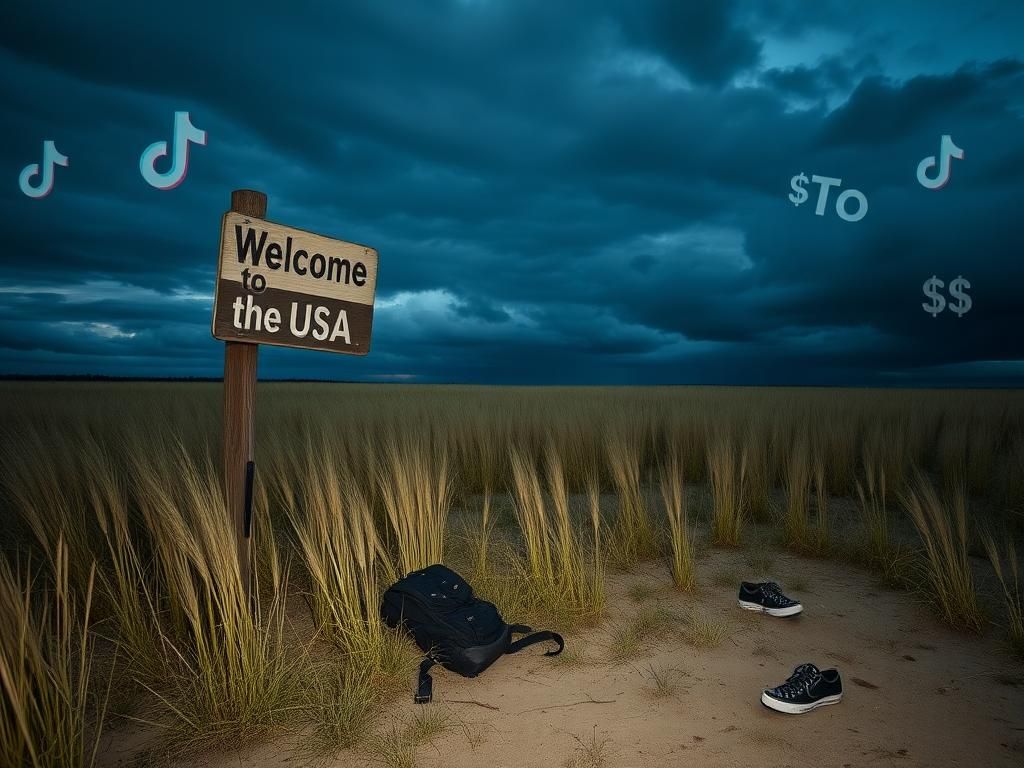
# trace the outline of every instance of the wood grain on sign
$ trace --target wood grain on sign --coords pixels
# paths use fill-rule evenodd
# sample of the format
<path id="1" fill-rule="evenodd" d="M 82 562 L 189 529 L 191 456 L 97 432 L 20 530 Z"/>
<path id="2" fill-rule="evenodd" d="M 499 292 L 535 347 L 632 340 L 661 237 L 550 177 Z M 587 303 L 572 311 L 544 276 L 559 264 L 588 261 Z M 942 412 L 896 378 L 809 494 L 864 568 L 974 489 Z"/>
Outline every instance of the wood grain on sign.
<path id="1" fill-rule="evenodd" d="M 331 238 L 230 211 L 223 217 L 218 278 L 215 292 L 212 330 L 214 338 L 366 355 L 369 346 L 378 264 L 378 252 L 370 247 Z"/>

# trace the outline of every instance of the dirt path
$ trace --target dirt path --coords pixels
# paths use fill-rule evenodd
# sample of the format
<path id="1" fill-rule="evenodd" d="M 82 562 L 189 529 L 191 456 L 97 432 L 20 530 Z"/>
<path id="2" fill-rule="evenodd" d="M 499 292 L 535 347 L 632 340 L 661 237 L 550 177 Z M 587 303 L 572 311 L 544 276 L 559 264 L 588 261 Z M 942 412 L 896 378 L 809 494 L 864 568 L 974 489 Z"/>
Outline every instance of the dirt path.
<path id="1" fill-rule="evenodd" d="M 633 768 L 661 766 L 904 766 L 1018 766 L 1024 764 L 1024 666 L 999 645 L 998 632 L 982 639 L 961 635 L 943 627 L 912 596 L 879 588 L 871 575 L 844 565 L 777 554 L 770 574 L 751 574 L 743 553 L 713 551 L 700 562 L 701 593 L 695 600 L 672 591 L 666 572 L 654 564 L 612 578 L 609 588 L 610 620 L 600 629 L 570 638 L 569 645 L 586 651 L 582 664 L 562 666 L 542 657 L 540 647 L 503 659 L 476 681 L 435 670 L 435 710 L 447 715 L 448 729 L 419 744 L 414 763 L 422 768 L 552 768 L 576 759 L 578 768 Z M 659 606 L 684 615 L 693 608 L 728 626 L 728 636 L 715 647 L 701 650 L 688 645 L 675 625 L 621 664 L 608 661 L 612 629 L 646 606 Z M 759 701 L 761 688 L 782 682 L 798 662 L 838 667 L 845 678 L 844 702 L 801 716 L 782 715 L 764 708 Z M 804 615 L 794 619 L 775 619 L 742 611 L 736 606 L 733 579 L 770 575 L 805 603 Z M 279 742 L 209 763 L 216 766 L 296 765 L 288 745 Z M 338 766 L 409 765 L 395 758 L 351 752 L 325 764 Z M 393 718 L 399 728 L 421 710 L 409 699 L 395 704 Z M 652 669 L 671 680 L 669 695 L 655 697 Z M 640 583 L 654 588 L 641 603 L 628 596 L 629 587 Z"/>

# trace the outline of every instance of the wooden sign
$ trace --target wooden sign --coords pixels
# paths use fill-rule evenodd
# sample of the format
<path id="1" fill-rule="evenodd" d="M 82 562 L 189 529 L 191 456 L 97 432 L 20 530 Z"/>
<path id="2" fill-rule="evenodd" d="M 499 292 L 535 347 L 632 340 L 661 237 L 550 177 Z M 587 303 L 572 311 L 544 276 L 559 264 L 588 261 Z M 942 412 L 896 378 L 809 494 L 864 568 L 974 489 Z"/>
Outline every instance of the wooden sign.
<path id="1" fill-rule="evenodd" d="M 378 262 L 377 250 L 365 246 L 326 237 L 229 210 L 223 217 L 218 275 L 214 301 L 212 333 L 218 339 L 365 355 L 369 351 Z"/>

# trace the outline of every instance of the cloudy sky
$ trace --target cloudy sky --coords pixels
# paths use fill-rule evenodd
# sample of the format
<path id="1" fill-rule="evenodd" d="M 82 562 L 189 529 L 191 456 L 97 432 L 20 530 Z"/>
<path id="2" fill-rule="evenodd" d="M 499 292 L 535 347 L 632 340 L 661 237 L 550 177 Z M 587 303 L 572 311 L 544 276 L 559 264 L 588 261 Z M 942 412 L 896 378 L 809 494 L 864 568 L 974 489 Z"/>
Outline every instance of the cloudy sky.
<path id="1" fill-rule="evenodd" d="M 242 3 L 209 0 L 160 6 L 140 2 L 16 3 L 0 28 L 0 136 L 0 373 L 219 377 L 224 347 L 209 334 L 220 220 L 235 187 L 266 191 L 269 219 L 378 248 L 380 261 L 371 355 L 365 357 L 261 347 L 260 377 L 485 383 L 977 384 L 1021 386 L 1024 378 L 1024 5 L 1017 0 L 840 2 L 687 0 L 536 2 L 530 0 Z M 192 149 L 186 179 L 174 190 L 155 190 L 139 175 L 139 153 L 154 141 L 170 140 L 175 111 L 187 111 L 209 141 Z M 46 139 L 69 157 L 47 198 L 31 199 L 18 188 L 22 168 L 40 161 Z M 965 152 L 940 190 L 918 183 L 918 163 L 938 154 L 944 133 Z M 970 310 L 925 313 L 923 285 L 933 274 L 947 286 L 938 293 L 959 308 L 948 284 L 960 275 L 969 282 Z M 818 216 L 819 185 L 807 183 L 808 201 L 793 205 L 791 179 L 802 174 L 840 178 Z M 836 198 L 857 189 L 869 207 L 857 222 L 837 215 Z M 845 199 L 847 218 L 858 212 L 857 197 Z"/>

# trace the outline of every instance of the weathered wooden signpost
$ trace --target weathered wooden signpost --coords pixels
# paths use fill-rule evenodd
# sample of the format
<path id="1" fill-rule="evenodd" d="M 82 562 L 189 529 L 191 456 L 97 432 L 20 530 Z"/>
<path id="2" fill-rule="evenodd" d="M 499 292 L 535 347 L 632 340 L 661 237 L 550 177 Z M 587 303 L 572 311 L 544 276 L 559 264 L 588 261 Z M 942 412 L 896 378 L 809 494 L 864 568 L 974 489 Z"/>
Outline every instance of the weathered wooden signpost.
<path id="1" fill-rule="evenodd" d="M 251 577 L 249 543 L 252 525 L 252 487 L 254 479 L 254 418 L 259 343 L 363 355 L 369 351 L 378 262 L 377 250 L 266 221 L 267 195 L 251 190 L 232 191 L 231 207 L 222 220 L 219 266 L 215 290 L 212 327 L 213 337 L 225 341 L 223 454 L 226 507 L 234 522 L 242 582 L 248 596 Z"/>

